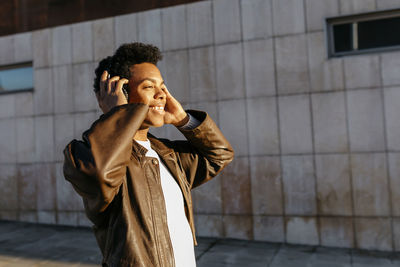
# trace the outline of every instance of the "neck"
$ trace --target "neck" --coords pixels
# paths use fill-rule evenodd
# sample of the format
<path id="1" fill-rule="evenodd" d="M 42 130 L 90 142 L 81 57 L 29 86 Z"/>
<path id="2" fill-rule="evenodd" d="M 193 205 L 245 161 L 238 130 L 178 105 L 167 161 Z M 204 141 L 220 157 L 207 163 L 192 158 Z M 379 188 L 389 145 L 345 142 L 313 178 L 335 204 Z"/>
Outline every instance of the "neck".
<path id="1" fill-rule="evenodd" d="M 149 129 L 150 128 L 146 128 L 142 129 L 139 129 L 136 133 L 134 137 L 134 140 L 143 141 L 147 141 L 147 136 Z"/>

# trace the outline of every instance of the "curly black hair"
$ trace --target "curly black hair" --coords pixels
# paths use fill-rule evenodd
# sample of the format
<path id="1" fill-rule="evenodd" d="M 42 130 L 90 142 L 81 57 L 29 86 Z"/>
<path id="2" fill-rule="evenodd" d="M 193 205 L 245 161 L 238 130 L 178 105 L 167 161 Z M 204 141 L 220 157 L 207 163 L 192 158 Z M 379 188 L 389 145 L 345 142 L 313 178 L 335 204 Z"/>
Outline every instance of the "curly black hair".
<path id="1" fill-rule="evenodd" d="M 123 44 L 118 48 L 113 56 L 109 56 L 100 61 L 95 71 L 94 86 L 94 91 L 98 92 L 100 88 L 100 78 L 103 72 L 107 70 L 111 77 L 115 76 L 119 76 L 122 78 L 130 79 L 131 76 L 130 67 L 136 64 L 147 62 L 156 65 L 158 61 L 162 60 L 162 55 L 158 47 L 148 44 L 136 42 L 135 43 Z"/>

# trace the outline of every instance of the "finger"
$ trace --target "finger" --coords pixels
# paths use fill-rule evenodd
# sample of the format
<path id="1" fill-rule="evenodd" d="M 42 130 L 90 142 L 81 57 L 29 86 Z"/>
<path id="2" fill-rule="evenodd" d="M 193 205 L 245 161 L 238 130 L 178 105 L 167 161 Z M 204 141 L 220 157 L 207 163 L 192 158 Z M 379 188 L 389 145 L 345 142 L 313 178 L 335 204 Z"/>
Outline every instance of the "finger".
<path id="1" fill-rule="evenodd" d="M 122 90 L 124 84 L 128 84 L 129 82 L 130 81 L 124 78 L 120 79 L 119 82 L 118 80 L 116 85 L 115 88 L 115 93 L 117 94 L 121 92 L 122 93 L 123 93 Z"/>
<path id="2" fill-rule="evenodd" d="M 111 78 L 108 81 L 107 90 L 107 94 L 109 94 L 113 93 L 115 89 L 114 88 L 116 84 L 116 83 L 120 78 L 119 76 L 115 76 Z"/>
<path id="3" fill-rule="evenodd" d="M 102 74 L 100 78 L 99 95 L 100 99 L 101 98 L 103 97 L 106 90 L 107 84 L 108 74 L 109 73 L 105 70 Z"/>

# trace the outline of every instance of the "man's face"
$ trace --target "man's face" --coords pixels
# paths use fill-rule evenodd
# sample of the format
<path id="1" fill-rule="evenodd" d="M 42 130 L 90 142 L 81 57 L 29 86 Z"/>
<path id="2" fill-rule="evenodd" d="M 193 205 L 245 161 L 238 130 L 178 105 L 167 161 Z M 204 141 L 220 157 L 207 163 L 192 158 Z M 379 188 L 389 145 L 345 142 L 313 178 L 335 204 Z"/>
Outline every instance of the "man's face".
<path id="1" fill-rule="evenodd" d="M 130 69 L 132 75 L 129 81 L 129 103 L 144 103 L 149 105 L 150 107 L 149 111 L 141 127 L 141 128 L 156 127 L 160 127 L 164 125 L 164 117 L 165 113 L 164 109 L 166 102 L 166 95 L 164 91 L 165 87 L 164 81 L 158 68 L 154 64 L 148 63 L 134 64 Z"/>

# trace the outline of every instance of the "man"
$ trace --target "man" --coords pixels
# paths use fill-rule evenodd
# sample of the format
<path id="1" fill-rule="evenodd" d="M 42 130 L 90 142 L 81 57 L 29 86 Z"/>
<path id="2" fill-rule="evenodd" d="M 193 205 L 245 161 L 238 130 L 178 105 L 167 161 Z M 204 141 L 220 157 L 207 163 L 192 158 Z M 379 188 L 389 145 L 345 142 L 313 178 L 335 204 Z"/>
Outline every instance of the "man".
<path id="1" fill-rule="evenodd" d="M 156 65 L 161 58 L 159 49 L 151 45 L 134 43 L 122 45 L 113 56 L 102 60 L 96 70 L 95 87 L 96 96 L 100 107 L 104 113 L 83 135 L 83 141 L 74 140 L 65 148 L 64 174 L 66 179 L 71 182 L 77 192 L 82 196 L 87 216 L 94 224 L 94 231 L 103 256 L 103 266 L 173 266 L 186 267 L 195 266 L 194 246 L 196 243 L 190 190 L 214 177 L 233 159 L 233 149 L 212 120 L 205 112 L 191 110 L 186 112 L 175 98 L 170 94 Z M 188 141 L 171 141 L 164 139 L 158 139 L 148 133 L 149 127 L 160 127 L 165 124 L 173 124 L 183 133 Z"/>

